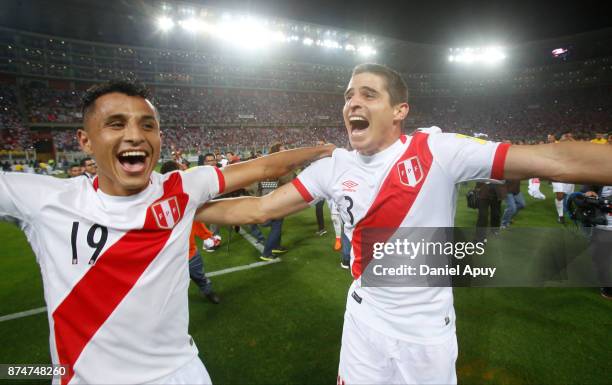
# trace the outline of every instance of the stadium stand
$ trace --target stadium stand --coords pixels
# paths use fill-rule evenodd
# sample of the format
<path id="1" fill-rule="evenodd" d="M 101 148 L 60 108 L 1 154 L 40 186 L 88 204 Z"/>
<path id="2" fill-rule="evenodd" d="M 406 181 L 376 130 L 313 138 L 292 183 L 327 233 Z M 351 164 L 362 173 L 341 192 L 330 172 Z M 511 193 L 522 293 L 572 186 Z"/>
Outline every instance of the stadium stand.
<path id="1" fill-rule="evenodd" d="M 0 130 L 3 150 L 23 151 L 33 146 L 32 129 L 51 132 L 56 151 L 63 152 L 78 151 L 74 130 L 80 123 L 79 99 L 81 92 L 93 83 L 116 77 L 133 77 L 145 82 L 153 89 L 154 101 L 161 113 L 166 155 L 175 148 L 192 153 L 219 149 L 230 149 L 241 152 L 265 149 L 278 138 L 291 147 L 312 143 L 319 137 L 342 146 L 347 145 L 341 116 L 342 92 L 350 75 L 350 66 L 244 59 L 207 53 L 118 46 L 65 39 L 2 28 L 0 32 Z M 549 133 L 558 135 L 571 131 L 580 139 L 590 139 L 597 133 L 610 131 L 611 109 L 612 57 L 603 57 L 560 64 L 553 64 L 489 73 L 405 73 L 411 96 L 411 111 L 406 123 L 406 132 L 418 127 L 437 125 L 448 131 L 485 134 L 492 139 L 537 142 Z"/>

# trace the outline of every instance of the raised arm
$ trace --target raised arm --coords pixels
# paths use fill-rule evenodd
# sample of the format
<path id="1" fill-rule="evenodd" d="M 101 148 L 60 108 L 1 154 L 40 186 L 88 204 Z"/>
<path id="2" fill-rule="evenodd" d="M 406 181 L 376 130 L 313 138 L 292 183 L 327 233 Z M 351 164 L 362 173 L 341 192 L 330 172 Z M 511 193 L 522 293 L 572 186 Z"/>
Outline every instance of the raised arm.
<path id="1" fill-rule="evenodd" d="M 281 218 L 295 212 L 305 209 L 308 205 L 293 184 L 289 183 L 262 197 L 246 197 L 223 199 L 211 201 L 202 206 L 196 213 L 195 220 L 200 222 L 224 225 L 261 223 L 270 219 Z"/>
<path id="2" fill-rule="evenodd" d="M 229 192 L 245 187 L 257 181 L 272 179 L 276 179 L 308 162 L 325 157 L 330 156 L 335 148 L 332 144 L 321 145 L 321 146 L 301 148 L 297 149 L 282 151 L 275 153 L 256 159 L 229 165 L 221 169 L 225 182 L 225 187 L 224 191 Z"/>
<path id="3" fill-rule="evenodd" d="M 560 182 L 603 185 L 612 185 L 612 146 L 583 142 L 562 142 L 553 144 L 533 145 L 514 145 L 509 148 L 504 167 L 504 179 L 525 179 L 533 177 L 541 177 Z"/>

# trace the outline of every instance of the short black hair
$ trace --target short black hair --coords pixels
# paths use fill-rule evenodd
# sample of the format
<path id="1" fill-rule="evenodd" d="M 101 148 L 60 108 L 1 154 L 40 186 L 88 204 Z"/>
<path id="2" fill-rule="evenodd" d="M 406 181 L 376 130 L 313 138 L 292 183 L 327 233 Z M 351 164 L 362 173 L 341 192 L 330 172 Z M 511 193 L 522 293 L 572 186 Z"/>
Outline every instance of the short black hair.
<path id="1" fill-rule="evenodd" d="M 137 81 L 130 79 L 114 79 L 106 82 L 97 84 L 90 87 L 86 90 L 82 97 L 82 113 L 84 118 L 88 111 L 94 104 L 97 99 L 103 95 L 116 92 L 131 96 L 138 96 L 144 99 L 150 99 L 150 92 L 145 85 Z"/>
<path id="2" fill-rule="evenodd" d="M 84 158 L 80 161 L 80 165 L 81 167 L 85 167 L 87 161 L 91 161 L 93 159 L 90 157 L 86 157 Z"/>
<path id="3" fill-rule="evenodd" d="M 216 159 L 216 156 L 212 153 L 208 152 L 210 153 L 206 153 L 204 156 L 204 159 L 208 157 L 214 157 L 212 158 Z"/>
<path id="4" fill-rule="evenodd" d="M 406 83 L 398 72 L 384 65 L 372 63 L 359 64 L 353 69 L 352 76 L 353 76 L 363 73 L 371 73 L 383 77 L 386 82 L 387 92 L 389 93 L 391 105 L 394 106 L 401 103 L 408 103 L 408 89 Z"/>
<path id="5" fill-rule="evenodd" d="M 179 170 L 179 165 L 174 161 L 170 160 L 163 163 L 160 169 L 161 174 L 165 174 L 172 171 Z"/>

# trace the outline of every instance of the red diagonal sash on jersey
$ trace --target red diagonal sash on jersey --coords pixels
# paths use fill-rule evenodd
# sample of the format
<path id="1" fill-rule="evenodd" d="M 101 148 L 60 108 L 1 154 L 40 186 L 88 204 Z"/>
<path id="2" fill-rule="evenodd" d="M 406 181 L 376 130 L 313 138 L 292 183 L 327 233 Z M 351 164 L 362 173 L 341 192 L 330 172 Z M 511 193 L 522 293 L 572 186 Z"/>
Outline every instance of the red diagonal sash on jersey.
<path id="1" fill-rule="evenodd" d="M 148 208 L 144 228 L 129 231 L 99 257 L 96 262 L 75 286 L 53 313 L 56 346 L 60 364 L 69 366 L 68 375 L 62 378 L 62 385 L 68 384 L 74 374 L 73 367 L 88 342 L 118 306 L 135 284 L 141 275 L 162 249 L 172 233 L 172 228 L 161 228 L 155 218 L 156 212 L 153 208 L 157 204 L 171 198 L 177 202 L 180 216 L 184 214 L 189 196 L 183 192 L 180 173 L 174 173 L 163 183 L 164 194 Z M 177 223 L 181 217 L 175 217 Z"/>
<path id="2" fill-rule="evenodd" d="M 385 242 L 399 227 L 410 210 L 420 191 L 428 175 L 433 159 L 427 143 L 428 134 L 418 132 L 414 134 L 407 150 L 392 167 L 383 183 L 377 196 L 366 214 L 355 227 L 352 238 L 352 244 L 354 255 L 354 260 L 352 266 L 352 274 L 355 279 L 359 278 L 372 258 L 373 251 L 372 247 L 374 241 L 363 239 L 363 232 L 367 229 L 377 229 L 375 242 Z M 406 175 L 406 161 L 409 166 L 420 165 L 420 167 L 413 167 L 410 173 Z"/>

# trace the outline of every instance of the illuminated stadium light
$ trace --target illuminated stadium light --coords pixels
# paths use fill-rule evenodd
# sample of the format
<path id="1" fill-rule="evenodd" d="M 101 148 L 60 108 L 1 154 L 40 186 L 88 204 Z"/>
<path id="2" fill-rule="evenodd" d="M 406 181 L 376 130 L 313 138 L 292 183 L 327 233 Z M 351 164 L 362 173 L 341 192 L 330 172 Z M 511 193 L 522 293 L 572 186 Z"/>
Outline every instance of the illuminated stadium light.
<path id="1" fill-rule="evenodd" d="M 176 6 L 172 7 L 162 0 L 159 17 L 155 21 L 158 30 L 166 32 L 174 28 L 175 22 L 183 31 L 193 34 L 206 33 L 209 37 L 225 41 L 232 45 L 247 49 L 266 47 L 275 44 L 301 44 L 307 46 L 317 45 L 323 49 L 341 50 L 365 57 L 376 55 L 375 45 L 375 38 L 368 36 L 361 36 L 349 31 L 338 31 L 321 26 L 311 25 L 279 19 L 266 19 L 249 15 L 231 13 L 227 11 L 213 10 L 196 6 Z"/>
<path id="2" fill-rule="evenodd" d="M 448 57 L 449 62 L 455 63 L 474 64 L 485 64 L 492 65 L 500 63 L 507 57 L 503 48 L 495 46 L 490 47 L 474 48 L 469 47 L 463 48 L 450 48 L 451 53 Z"/>
<path id="3" fill-rule="evenodd" d="M 367 57 L 371 56 L 376 55 L 376 52 L 371 46 L 367 45 L 361 45 L 357 50 L 361 55 Z"/>
<path id="4" fill-rule="evenodd" d="M 162 16 L 157 19 L 157 25 L 160 30 L 165 32 L 171 30 L 174 26 L 174 21 L 170 18 L 166 16 Z"/>
<path id="5" fill-rule="evenodd" d="M 556 48 L 558 49 L 553 49 L 551 52 L 553 56 L 558 57 L 568 52 L 569 51 L 565 48 Z"/>
<path id="6" fill-rule="evenodd" d="M 242 48 L 249 49 L 263 48 L 273 42 L 287 42 L 288 40 L 285 34 L 280 31 L 270 31 L 262 21 L 249 17 L 243 18 L 236 22 L 229 21 L 224 21 L 217 25 L 213 33 L 218 37 Z"/>
<path id="7" fill-rule="evenodd" d="M 190 7 L 183 7 L 185 8 L 181 8 L 180 12 L 181 12 L 185 15 L 195 15 L 195 13 L 196 13 L 194 9 Z"/>
<path id="8" fill-rule="evenodd" d="M 569 54 L 569 48 L 556 48 L 551 51 L 552 56 L 555 58 L 560 58 L 565 60 Z"/>
<path id="9" fill-rule="evenodd" d="M 341 48 L 341 45 L 336 41 L 328 39 L 326 39 L 322 41 L 320 45 L 327 48 L 337 49 Z"/>
<path id="10" fill-rule="evenodd" d="M 190 18 L 182 20 L 179 21 L 179 25 L 184 29 L 189 32 L 195 33 L 205 29 L 205 23 L 202 21 L 198 19 L 194 18 Z"/>

